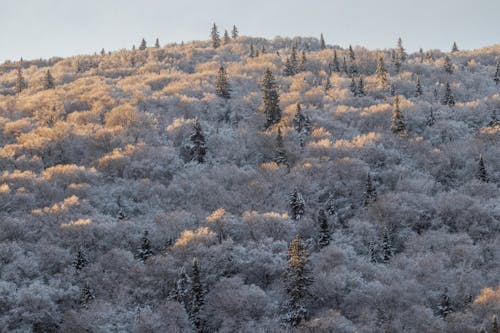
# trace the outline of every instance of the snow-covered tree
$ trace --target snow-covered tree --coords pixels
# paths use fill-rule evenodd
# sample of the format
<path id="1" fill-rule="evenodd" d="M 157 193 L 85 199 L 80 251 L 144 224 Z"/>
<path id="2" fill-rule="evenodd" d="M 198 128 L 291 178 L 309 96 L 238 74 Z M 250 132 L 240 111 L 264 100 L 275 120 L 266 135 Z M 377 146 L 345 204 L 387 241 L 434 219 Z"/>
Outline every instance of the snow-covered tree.
<path id="1" fill-rule="evenodd" d="M 331 216 L 336 214 L 336 210 L 335 203 L 336 202 L 334 193 L 330 192 L 327 200 L 325 206 L 326 212 Z"/>
<path id="2" fill-rule="evenodd" d="M 156 38 L 155 43 L 155 48 L 160 48 L 160 43 L 159 38 Z"/>
<path id="3" fill-rule="evenodd" d="M 398 38 L 397 45 L 397 58 L 401 63 L 405 62 L 407 58 L 407 54 L 403 46 L 403 43 L 401 38 Z"/>
<path id="4" fill-rule="evenodd" d="M 288 205 L 289 205 L 290 210 L 292 219 L 297 220 L 301 219 L 303 216 L 305 212 L 305 202 L 302 195 L 298 190 L 296 187 L 289 195 Z"/>
<path id="5" fill-rule="evenodd" d="M 216 49 L 221 45 L 220 33 L 219 35 L 218 29 L 216 24 L 214 23 L 211 30 L 211 38 L 212 46 L 215 50 Z"/>
<path id="6" fill-rule="evenodd" d="M 434 114 L 433 108 L 431 106 L 429 113 L 426 117 L 426 125 L 430 127 L 431 127 L 435 124 L 436 120 Z"/>
<path id="7" fill-rule="evenodd" d="M 237 25 L 233 25 L 232 32 L 231 30 L 231 35 L 232 39 L 237 39 L 239 36 L 239 31 L 237 27 L 235 26 Z"/>
<path id="8" fill-rule="evenodd" d="M 139 50 L 141 50 L 141 51 L 146 49 L 147 48 L 147 44 L 145 39 L 143 38 L 141 41 L 140 45 L 139 46 Z"/>
<path id="9" fill-rule="evenodd" d="M 340 72 L 340 66 L 336 50 L 334 50 L 334 53 L 332 61 L 330 64 L 330 70 L 334 72 Z"/>
<path id="10" fill-rule="evenodd" d="M 378 58 L 377 63 L 376 75 L 378 83 L 382 88 L 386 87 L 388 83 L 387 76 L 387 71 L 384 64 L 384 59 L 382 55 L 381 54 Z"/>
<path id="11" fill-rule="evenodd" d="M 498 61 L 496 67 L 496 71 L 493 79 L 496 84 L 498 85 L 500 82 L 500 61 Z"/>
<path id="12" fill-rule="evenodd" d="M 451 107 L 455 105 L 455 100 L 449 82 L 447 82 L 445 86 L 445 92 L 442 100 L 442 104 L 445 105 L 449 106 Z"/>
<path id="13" fill-rule="evenodd" d="M 72 263 L 73 267 L 78 271 L 82 270 L 89 262 L 89 261 L 87 258 L 87 256 L 83 248 L 80 247 L 75 258 Z"/>
<path id="14" fill-rule="evenodd" d="M 352 96 L 357 96 L 357 92 L 358 92 L 357 86 L 354 75 L 351 78 L 351 82 L 349 87 L 351 92 L 354 95 Z"/>
<path id="15" fill-rule="evenodd" d="M 222 98 L 226 99 L 230 99 L 231 97 L 231 87 L 228 78 L 227 73 L 224 66 L 221 64 L 219 68 L 218 74 L 216 79 L 215 90 L 216 95 Z"/>
<path id="16" fill-rule="evenodd" d="M 400 135 L 404 135 L 406 132 L 406 124 L 403 116 L 400 110 L 399 101 L 399 96 L 394 97 L 393 108 L 391 123 L 391 131 L 396 134 Z"/>
<path id="17" fill-rule="evenodd" d="M 365 96 L 364 83 L 362 77 L 360 77 L 356 88 L 356 96 Z"/>
<path id="18" fill-rule="evenodd" d="M 191 280 L 185 270 L 183 266 L 179 272 L 177 280 L 175 286 L 170 296 L 170 298 L 182 304 L 185 309 L 187 313 L 189 313 L 191 304 L 190 299 L 191 301 Z"/>
<path id="19" fill-rule="evenodd" d="M 318 239 L 318 244 L 320 248 L 322 248 L 329 245 L 331 238 L 330 230 L 325 212 L 323 209 L 320 209 L 318 213 L 319 234 Z"/>
<path id="20" fill-rule="evenodd" d="M 17 77 L 15 85 L 15 92 L 18 93 L 19 93 L 28 87 L 27 83 L 23 75 L 22 70 L 20 67 L 17 70 Z"/>
<path id="21" fill-rule="evenodd" d="M 478 171 L 477 176 L 480 181 L 484 182 L 488 182 L 489 180 L 488 174 L 484 163 L 483 157 L 484 156 L 480 155 L 478 166 Z"/>
<path id="22" fill-rule="evenodd" d="M 304 129 L 304 125 L 306 118 L 302 112 L 302 109 L 300 103 L 297 103 L 296 108 L 296 112 L 292 122 L 292 124 L 295 130 L 299 133 L 301 133 Z"/>
<path id="23" fill-rule="evenodd" d="M 231 39 L 227 30 L 227 28 L 224 32 L 223 39 L 223 44 L 226 45 L 230 43 L 231 41 Z"/>
<path id="24" fill-rule="evenodd" d="M 201 276 L 197 259 L 195 258 L 192 263 L 191 283 L 190 298 L 189 317 L 192 324 L 196 332 L 203 332 L 203 321 L 201 317 L 200 318 L 200 313 L 205 303 L 205 290 L 201 280 Z"/>
<path id="25" fill-rule="evenodd" d="M 417 77 L 417 79 L 415 91 L 415 97 L 420 97 L 423 93 L 422 85 L 421 84 L 420 77 Z"/>
<path id="26" fill-rule="evenodd" d="M 297 326 L 304 320 L 308 318 L 307 300 L 309 296 L 309 288 L 313 281 L 309 267 L 308 259 L 308 255 L 299 234 L 291 241 L 288 252 L 288 264 L 285 281 L 286 283 L 286 290 L 288 297 L 288 301 L 286 304 L 286 314 L 284 320 L 293 327 Z"/>
<path id="27" fill-rule="evenodd" d="M 263 102 L 263 110 L 266 116 L 266 128 L 271 126 L 271 125 L 275 124 L 281 120 L 281 110 L 279 104 L 279 99 L 278 88 L 274 76 L 269 68 L 266 69 L 261 85 L 263 94 L 262 104 Z"/>
<path id="28" fill-rule="evenodd" d="M 455 43 L 454 41 L 452 47 L 451 52 L 454 53 L 455 53 L 459 51 L 456 41 Z"/>
<path id="29" fill-rule="evenodd" d="M 89 304 L 95 298 L 89 285 L 88 281 L 86 281 L 83 288 L 81 288 L 80 297 L 80 306 L 83 308 L 87 309 Z"/>
<path id="30" fill-rule="evenodd" d="M 451 302 L 447 293 L 448 291 L 446 287 L 444 291 L 444 292 L 441 296 L 441 300 L 439 306 L 438 304 L 438 309 L 437 313 L 441 318 L 445 318 L 454 311 Z"/>
<path id="31" fill-rule="evenodd" d="M 444 58 L 444 63 L 443 67 L 446 73 L 451 74 L 453 74 L 453 65 L 451 60 L 449 56 L 447 54 Z"/>
<path id="32" fill-rule="evenodd" d="M 276 138 L 276 142 L 274 152 L 274 156 L 273 161 L 279 165 L 285 165 L 289 170 L 290 166 L 287 152 L 284 145 L 283 138 L 281 130 L 281 128 L 278 128 L 278 132 Z"/>
<path id="33" fill-rule="evenodd" d="M 253 43 L 251 43 L 250 46 L 249 56 L 250 58 L 254 58 L 255 56 L 255 52 Z"/>
<path id="34" fill-rule="evenodd" d="M 491 333 L 500 333 L 500 329 L 498 324 L 497 317 L 495 314 L 492 319 L 491 329 Z"/>
<path id="35" fill-rule="evenodd" d="M 205 163 L 205 156 L 207 151 L 206 146 L 206 140 L 200 123 L 199 118 L 196 118 L 193 125 L 192 131 L 190 136 L 191 146 L 190 152 L 191 154 L 191 159 L 199 163 Z"/>
<path id="36" fill-rule="evenodd" d="M 382 247 L 382 259 L 384 263 L 388 263 L 394 254 L 394 250 L 393 248 L 391 236 L 388 229 L 386 227 L 383 234 Z"/>
<path id="37" fill-rule="evenodd" d="M 364 199 L 363 202 L 364 206 L 368 206 L 371 203 L 376 201 L 377 197 L 377 193 L 372 181 L 370 174 L 368 174 L 367 177 L 365 185 Z"/>
<path id="38" fill-rule="evenodd" d="M 142 238 L 140 247 L 138 248 L 137 257 L 138 257 L 140 261 L 145 262 L 148 258 L 152 256 L 153 254 L 150 241 L 148 237 L 148 232 L 149 231 L 145 230 Z"/>

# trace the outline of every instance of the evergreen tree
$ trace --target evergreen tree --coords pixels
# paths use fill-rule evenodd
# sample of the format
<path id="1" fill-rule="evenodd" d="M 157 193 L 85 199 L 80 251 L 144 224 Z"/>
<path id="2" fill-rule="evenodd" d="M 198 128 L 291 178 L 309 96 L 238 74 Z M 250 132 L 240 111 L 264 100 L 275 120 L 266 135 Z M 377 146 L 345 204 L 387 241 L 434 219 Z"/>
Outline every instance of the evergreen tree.
<path id="1" fill-rule="evenodd" d="M 82 249 L 84 248 L 79 248 L 76 258 L 73 260 L 72 265 L 77 271 L 79 271 L 83 269 L 89 262 L 86 255 L 84 250 Z"/>
<path id="2" fill-rule="evenodd" d="M 362 77 L 360 77 L 358 83 L 356 90 L 356 95 L 359 96 L 365 96 L 364 85 Z"/>
<path id="3" fill-rule="evenodd" d="M 201 279 L 198 263 L 197 259 L 194 259 L 192 265 L 191 285 L 190 296 L 190 306 L 189 317 L 191 322 L 193 326 L 197 332 L 203 332 L 203 322 L 200 316 L 200 312 L 205 302 L 205 291 L 202 284 Z"/>
<path id="4" fill-rule="evenodd" d="M 376 201 L 377 197 L 377 193 L 372 181 L 370 174 L 368 174 L 367 177 L 365 188 L 364 199 L 364 203 L 363 201 L 364 206 L 368 206 L 371 203 Z"/>
<path id="5" fill-rule="evenodd" d="M 216 24 L 214 23 L 211 30 L 211 39 L 213 48 L 215 49 L 219 47 L 220 47 L 221 43 L 220 36 Z"/>
<path id="6" fill-rule="evenodd" d="M 313 281 L 310 270 L 308 266 L 308 256 L 303 243 L 299 235 L 297 235 L 290 244 L 288 254 L 288 264 L 285 281 L 286 283 L 286 291 L 288 295 L 287 310 L 285 321 L 294 327 L 298 326 L 303 320 L 307 319 L 308 315 L 308 311 L 306 307 L 306 302 L 309 295 L 308 289 Z"/>
<path id="7" fill-rule="evenodd" d="M 453 94 L 451 90 L 451 87 L 449 83 L 446 83 L 445 92 L 442 102 L 443 105 L 447 105 L 451 107 L 455 105 L 455 102 Z"/>
<path id="8" fill-rule="evenodd" d="M 349 55 L 349 74 L 354 75 L 358 73 L 357 67 L 356 64 L 356 57 L 353 49 L 351 45 L 350 44 L 348 53 Z"/>
<path id="9" fill-rule="evenodd" d="M 289 57 L 287 57 L 285 63 L 285 67 L 283 71 L 283 74 L 286 76 L 293 76 L 295 73 L 295 69 L 293 67 Z"/>
<path id="10" fill-rule="evenodd" d="M 354 50 L 353 49 L 351 45 L 349 45 L 348 53 L 349 57 L 349 59 L 350 63 L 356 62 L 355 61 L 356 59 Z"/>
<path id="11" fill-rule="evenodd" d="M 332 88 L 332 86 L 330 78 L 330 73 L 327 74 L 324 90 L 325 88 L 325 93 L 328 93 Z"/>
<path id="12" fill-rule="evenodd" d="M 140 44 L 139 49 L 140 50 L 145 50 L 147 48 L 147 44 L 145 39 L 143 38 Z"/>
<path id="13" fill-rule="evenodd" d="M 331 236 L 327 219 L 324 209 L 320 209 L 318 213 L 319 235 L 318 243 L 321 249 L 322 248 L 328 246 L 330 242 L 331 238 Z"/>
<path id="14" fill-rule="evenodd" d="M 223 38 L 223 42 L 225 46 L 226 45 L 229 44 L 231 40 L 229 34 L 227 30 L 225 30 Z"/>
<path id="15" fill-rule="evenodd" d="M 433 108 L 431 107 L 429 115 L 427 117 L 426 121 L 426 125 L 430 127 L 434 125 L 436 120 L 434 115 Z"/>
<path id="16" fill-rule="evenodd" d="M 382 88 L 385 88 L 386 87 L 388 82 L 387 79 L 387 70 L 385 69 L 384 60 L 382 55 L 380 55 L 377 62 L 377 67 L 376 74 L 377 80 L 379 84 Z"/>
<path id="17" fill-rule="evenodd" d="M 84 286 L 81 290 L 80 299 L 80 306 L 85 309 L 89 308 L 88 307 L 88 304 L 95 298 L 93 295 L 88 283 L 87 281 Z"/>
<path id="18" fill-rule="evenodd" d="M 145 262 L 149 257 L 153 255 L 149 238 L 148 237 L 148 231 L 146 230 L 143 235 L 140 248 L 138 250 L 138 257 L 140 261 Z"/>
<path id="19" fill-rule="evenodd" d="M 496 84 L 496 85 L 500 84 L 500 60 L 498 63 L 497 61 L 495 76 L 494 74 L 494 79 L 493 79 Z"/>
<path id="20" fill-rule="evenodd" d="M 397 58 L 401 63 L 407 60 L 407 54 L 403 46 L 402 39 L 400 38 L 398 38 L 397 45 Z"/>
<path id="21" fill-rule="evenodd" d="M 160 45 L 159 38 L 156 38 L 155 43 L 155 48 L 160 48 Z"/>
<path id="22" fill-rule="evenodd" d="M 305 117 L 302 111 L 300 103 L 297 103 L 296 108 L 296 112 L 292 122 L 294 129 L 299 133 L 301 133 L 303 131 L 304 127 Z"/>
<path id="23" fill-rule="evenodd" d="M 334 193 L 330 192 L 325 206 L 327 214 L 331 216 L 336 214 L 335 202 L 335 198 Z"/>
<path id="24" fill-rule="evenodd" d="M 393 109 L 393 113 L 391 121 L 391 131 L 396 134 L 402 135 L 406 133 L 406 126 L 403 115 L 402 114 L 400 110 L 399 103 L 399 98 L 397 95 L 394 99 Z"/>
<path id="25" fill-rule="evenodd" d="M 390 234 L 387 228 L 385 228 L 383 236 L 382 247 L 382 259 L 384 263 L 388 263 L 392 257 L 394 252 L 393 250 L 391 238 Z"/>
<path id="26" fill-rule="evenodd" d="M 340 72 L 340 66 L 336 50 L 334 50 L 334 53 L 332 62 L 330 66 L 330 70 L 336 72 Z"/>
<path id="27" fill-rule="evenodd" d="M 231 98 L 231 89 L 226 70 L 225 69 L 223 65 L 221 63 L 216 80 L 216 87 L 215 91 L 216 95 L 220 97 L 220 98 L 229 99 Z"/>
<path id="28" fill-rule="evenodd" d="M 266 115 L 266 128 L 270 127 L 271 125 L 275 124 L 281 120 L 281 110 L 279 104 L 279 99 L 278 88 L 271 70 L 267 68 L 264 75 L 262 82 L 263 100 L 263 110 Z"/>
<path id="29" fill-rule="evenodd" d="M 377 263 L 378 262 L 378 258 L 377 253 L 375 248 L 375 244 L 372 242 L 370 242 L 369 248 L 370 262 L 375 263 Z"/>
<path id="30" fill-rule="evenodd" d="M 105 55 L 105 50 L 106 49 L 102 48 L 100 53 L 102 57 L 103 56 Z"/>
<path id="31" fill-rule="evenodd" d="M 396 92 L 396 88 L 393 82 L 392 84 L 391 82 L 390 87 L 390 94 L 391 96 L 395 96 Z"/>
<path id="32" fill-rule="evenodd" d="M 346 74 L 348 74 L 348 68 L 346 60 L 346 59 L 345 55 L 343 58 L 342 67 L 342 71 Z"/>
<path id="33" fill-rule="evenodd" d="M 47 89 L 51 89 L 55 88 L 54 78 L 53 77 L 50 72 L 50 70 L 47 70 L 44 83 L 44 88 Z"/>
<path id="34" fill-rule="evenodd" d="M 420 47 L 419 52 L 420 63 L 423 63 L 425 58 L 424 52 L 422 48 L 421 49 Z"/>
<path id="35" fill-rule="evenodd" d="M 293 46 L 290 55 L 290 59 L 291 67 L 293 68 L 293 72 L 295 75 L 298 71 L 299 63 L 298 58 L 297 51 L 295 46 Z"/>
<path id="36" fill-rule="evenodd" d="M 480 155 L 480 157 L 478 165 L 478 172 L 477 176 L 480 181 L 484 182 L 488 182 L 489 180 L 488 174 L 487 173 L 482 155 Z"/>
<path id="37" fill-rule="evenodd" d="M 299 64 L 299 68 L 301 71 L 305 70 L 305 66 L 307 62 L 306 51 L 304 50 L 301 52 L 301 56 Z"/>
<path id="38" fill-rule="evenodd" d="M 443 67 L 446 73 L 451 74 L 453 74 L 453 65 L 450 58 L 446 55 L 444 59 L 444 63 Z"/>
<path id="39" fill-rule="evenodd" d="M 301 219 L 305 212 L 305 202 L 303 198 L 301 193 L 295 188 L 294 191 L 289 194 L 289 201 L 288 201 L 291 213 L 292 219 L 297 220 Z"/>
<path id="40" fill-rule="evenodd" d="M 498 324 L 496 315 L 494 315 L 492 319 L 492 323 L 491 327 L 492 325 L 491 333 L 500 333 L 500 329 Z"/>
<path id="41" fill-rule="evenodd" d="M 326 44 L 324 38 L 323 33 L 321 33 L 320 40 L 320 49 L 322 50 L 326 49 Z"/>
<path id="42" fill-rule="evenodd" d="M 206 144 L 205 136 L 204 136 L 199 119 L 196 117 L 193 127 L 192 132 L 190 136 L 190 140 L 192 144 L 191 149 L 191 154 L 192 160 L 196 161 L 199 163 L 205 163 L 206 148 L 205 144 Z"/>
<path id="43" fill-rule="evenodd" d="M 187 274 L 183 266 L 179 272 L 179 273 L 175 288 L 169 297 L 173 299 L 183 305 L 187 313 L 191 312 L 190 311 L 190 305 L 191 279 Z"/>
<path id="44" fill-rule="evenodd" d="M 451 52 L 454 53 L 458 52 L 459 50 L 457 45 L 455 41 L 452 46 Z"/>
<path id="45" fill-rule="evenodd" d="M 255 52 L 253 43 L 250 44 L 250 49 L 249 56 L 250 58 L 254 58 L 255 56 Z"/>
<path id="46" fill-rule="evenodd" d="M 351 78 L 351 82 L 349 88 L 350 86 L 350 90 L 354 97 L 355 96 L 356 98 L 357 94 L 357 86 L 355 81 L 355 77 L 353 75 Z"/>
<path id="47" fill-rule="evenodd" d="M 454 311 L 452 307 L 451 302 L 447 293 L 448 291 L 446 287 L 441 297 L 441 301 L 438 307 L 438 315 L 443 318 L 446 318 L 448 315 Z"/>
<path id="48" fill-rule="evenodd" d="M 21 67 L 19 67 L 17 71 L 17 75 L 15 87 L 15 91 L 16 93 L 20 93 L 22 90 L 26 89 L 28 85 L 27 85 L 26 81 L 23 76 Z"/>
<path id="49" fill-rule="evenodd" d="M 239 35 L 239 32 L 236 26 L 234 24 L 232 30 L 231 35 L 233 39 L 237 39 Z"/>
<path id="50" fill-rule="evenodd" d="M 488 125 L 489 126 L 491 127 L 500 126 L 500 119 L 498 118 L 496 109 L 494 109 L 492 110 L 491 119 Z"/>
<path id="51" fill-rule="evenodd" d="M 420 77 L 417 77 L 416 88 L 415 93 L 415 97 L 420 97 L 423 93 L 422 85 L 421 84 Z"/>
<path id="52" fill-rule="evenodd" d="M 278 164 L 279 165 L 283 165 L 287 166 L 288 171 L 290 167 L 288 157 L 288 155 L 285 148 L 281 131 L 281 128 L 278 128 L 278 133 L 276 139 L 276 145 L 274 153 L 274 162 Z"/>

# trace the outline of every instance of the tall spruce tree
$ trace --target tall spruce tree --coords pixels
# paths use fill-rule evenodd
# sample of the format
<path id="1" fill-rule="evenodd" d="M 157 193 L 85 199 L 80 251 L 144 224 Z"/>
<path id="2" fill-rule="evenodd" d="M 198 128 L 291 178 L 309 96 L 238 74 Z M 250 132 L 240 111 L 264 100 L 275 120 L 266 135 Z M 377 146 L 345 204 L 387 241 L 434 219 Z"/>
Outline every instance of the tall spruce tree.
<path id="1" fill-rule="evenodd" d="M 282 134 L 281 129 L 282 128 L 278 128 L 278 132 L 276 138 L 276 142 L 273 161 L 279 165 L 285 165 L 289 171 L 290 168 L 289 161 L 287 152 L 285 148 Z"/>
<path id="2" fill-rule="evenodd" d="M 254 58 L 255 56 L 255 52 L 253 43 L 251 43 L 250 46 L 249 56 L 250 58 Z"/>
<path id="3" fill-rule="evenodd" d="M 377 62 L 376 76 L 377 78 L 378 84 L 383 88 L 387 87 L 388 82 L 387 79 L 387 71 L 384 64 L 384 59 L 382 55 L 380 55 Z"/>
<path id="4" fill-rule="evenodd" d="M 448 290 L 449 289 L 445 288 L 444 292 L 441 296 L 441 300 L 438 309 L 437 313 L 440 317 L 445 318 L 454 311 L 450 300 L 448 295 L 447 294 Z"/>
<path id="5" fill-rule="evenodd" d="M 456 41 L 455 43 L 454 41 L 452 47 L 451 52 L 454 53 L 455 53 L 459 51 Z"/>
<path id="6" fill-rule="evenodd" d="M 417 77 L 417 79 L 415 91 L 415 97 L 420 97 L 423 93 L 422 85 L 421 84 L 420 77 Z"/>
<path id="7" fill-rule="evenodd" d="M 397 45 L 397 58 L 400 62 L 401 63 L 405 62 L 407 58 L 407 54 L 403 46 L 403 43 L 401 38 L 398 38 Z"/>
<path id="8" fill-rule="evenodd" d="M 141 41 L 139 48 L 139 50 L 145 50 L 147 48 L 147 44 L 145 39 L 143 38 Z"/>
<path id="9" fill-rule="evenodd" d="M 192 265 L 191 283 L 190 298 L 190 305 L 189 318 L 196 332 L 203 332 L 203 321 L 200 316 L 201 310 L 205 302 L 205 291 L 203 285 L 201 281 L 201 276 L 197 259 L 194 259 Z"/>
<path id="10" fill-rule="evenodd" d="M 227 73 L 223 64 L 221 64 L 218 73 L 216 80 L 215 91 L 216 95 L 220 97 L 220 98 L 229 99 L 231 98 L 231 89 Z"/>
<path id="11" fill-rule="evenodd" d="M 272 125 L 278 123 L 281 119 L 281 110 L 279 104 L 279 99 L 278 88 L 271 70 L 267 68 L 264 75 L 262 82 L 263 100 L 263 110 L 266 116 L 266 128 L 268 128 Z"/>
<path id="12" fill-rule="evenodd" d="M 349 58 L 349 73 L 350 75 L 354 75 L 358 73 L 358 71 L 356 63 L 356 58 L 355 53 L 351 45 L 349 45 L 349 52 L 348 50 Z"/>
<path id="13" fill-rule="evenodd" d="M 496 84 L 496 85 L 500 84 L 500 60 L 498 63 L 497 61 L 496 67 L 496 71 L 493 79 Z"/>
<path id="14" fill-rule="evenodd" d="M 187 274 L 183 266 L 179 272 L 177 281 L 175 287 L 170 296 L 170 298 L 178 302 L 183 305 L 187 313 L 189 313 L 191 302 L 190 304 L 191 280 Z"/>
<path id="15" fill-rule="evenodd" d="M 300 236 L 298 235 L 291 241 L 288 252 L 288 265 L 285 278 L 286 290 L 288 297 L 288 301 L 286 305 L 286 314 L 284 320 L 293 327 L 297 326 L 308 317 L 308 310 L 306 307 L 306 303 L 309 296 L 309 292 L 308 290 L 313 281 L 309 267 L 308 260 L 308 255 Z"/>
<path id="16" fill-rule="evenodd" d="M 155 43 L 155 48 L 160 48 L 160 43 L 159 38 L 156 38 Z"/>
<path id="17" fill-rule="evenodd" d="M 17 76 L 15 86 L 15 92 L 18 93 L 27 88 L 27 83 L 22 73 L 22 70 L 20 66 L 17 70 Z"/>
<path id="18" fill-rule="evenodd" d="M 293 46 L 291 50 L 290 56 L 290 60 L 291 66 L 293 69 L 294 74 L 298 72 L 299 64 L 298 56 L 297 54 L 297 50 L 295 46 Z"/>
<path id="19" fill-rule="evenodd" d="M 192 144 L 190 152 L 192 160 L 197 162 L 201 164 L 205 162 L 206 148 L 205 144 L 206 144 L 205 136 L 204 136 L 199 119 L 196 118 L 193 125 L 192 132 L 190 136 L 190 140 Z"/>
<path id="20" fill-rule="evenodd" d="M 358 83 L 356 90 L 356 96 L 360 97 L 365 96 L 364 83 L 362 77 L 360 77 Z"/>
<path id="21" fill-rule="evenodd" d="M 296 112 L 292 122 L 292 124 L 295 130 L 299 133 L 303 132 L 305 120 L 306 118 L 302 112 L 301 106 L 300 103 L 297 103 L 296 108 Z"/>
<path id="22" fill-rule="evenodd" d="M 81 271 L 89 262 L 89 261 L 83 248 L 80 247 L 75 258 L 72 263 L 72 265 L 76 270 L 77 271 Z"/>
<path id="23" fill-rule="evenodd" d="M 349 69 L 348 68 L 346 60 L 346 58 L 344 55 L 342 65 L 342 71 L 345 73 L 343 74 L 348 74 Z"/>
<path id="24" fill-rule="evenodd" d="M 55 88 L 55 85 L 53 76 L 51 74 L 50 70 L 47 70 L 45 77 L 44 84 L 44 88 L 47 89 L 51 89 Z"/>
<path id="25" fill-rule="evenodd" d="M 320 40 L 320 49 L 322 50 L 326 49 L 326 45 L 325 40 L 323 34 L 324 33 L 321 33 Z"/>
<path id="26" fill-rule="evenodd" d="M 332 88 L 332 86 L 330 76 L 330 72 L 329 74 L 328 72 L 326 77 L 324 89 L 325 93 L 328 93 Z"/>
<path id="27" fill-rule="evenodd" d="M 389 231 L 388 228 L 385 228 L 383 236 L 382 245 L 382 259 L 384 263 L 388 263 L 394 254 L 394 250 L 392 244 L 391 236 Z"/>
<path id="28" fill-rule="evenodd" d="M 332 63 L 330 65 L 330 70 L 336 72 L 340 72 L 340 66 L 336 50 L 334 50 L 334 53 Z"/>
<path id="29" fill-rule="evenodd" d="M 325 212 L 323 209 L 320 209 L 318 213 L 319 234 L 318 239 L 318 244 L 320 248 L 322 248 L 328 246 L 330 242 L 331 238 L 330 230 Z"/>
<path id="30" fill-rule="evenodd" d="M 496 315 L 494 315 L 492 319 L 491 329 L 491 333 L 500 333 L 500 330 Z"/>
<path id="31" fill-rule="evenodd" d="M 292 219 L 297 220 L 301 219 L 305 212 L 305 202 L 303 198 L 301 193 L 296 188 L 289 194 L 289 198 L 288 202 L 292 218 Z"/>
<path id="32" fill-rule="evenodd" d="M 95 298 L 90 288 L 88 281 L 86 281 L 84 286 L 81 290 L 80 297 L 80 306 L 85 309 L 87 309 L 90 302 Z"/>
<path id="33" fill-rule="evenodd" d="M 443 67 L 446 73 L 451 74 L 453 74 L 453 65 L 449 56 L 447 54 L 444 59 L 444 62 Z"/>
<path id="34" fill-rule="evenodd" d="M 231 32 L 231 36 L 233 39 L 237 39 L 239 36 L 239 32 L 236 26 L 234 24 Z"/>
<path id="35" fill-rule="evenodd" d="M 141 245 L 138 250 L 138 257 L 140 261 L 145 262 L 148 258 L 152 256 L 153 254 L 150 241 L 148 237 L 148 232 L 146 229 L 141 240 Z"/>
<path id="36" fill-rule="evenodd" d="M 220 47 L 221 43 L 220 35 L 218 31 L 217 25 L 214 23 L 211 30 L 211 37 L 212 47 L 215 49 L 219 47 Z"/>
<path id="37" fill-rule="evenodd" d="M 406 132 L 406 124 L 404 120 L 404 118 L 400 110 L 399 101 L 399 95 L 394 98 L 393 108 L 393 112 L 391 122 L 391 131 L 396 134 L 400 135 L 404 135 Z"/>
<path id="38" fill-rule="evenodd" d="M 358 89 L 357 91 L 357 86 L 356 84 L 354 75 L 352 75 L 351 78 L 351 82 L 349 87 L 352 94 L 356 97 L 357 95 Z"/>
<path id="39" fill-rule="evenodd" d="M 478 179 L 483 182 L 488 182 L 489 180 L 489 179 L 482 155 L 480 155 L 478 166 L 478 170 L 477 175 Z"/>
<path id="40" fill-rule="evenodd" d="M 325 208 L 327 213 L 331 216 L 336 214 L 336 208 L 335 206 L 336 200 L 335 196 L 333 192 L 330 192 L 328 198 L 326 202 Z"/>
<path id="41" fill-rule="evenodd" d="M 447 81 L 445 88 L 445 92 L 443 97 L 442 102 L 443 105 L 447 105 L 451 107 L 455 105 L 455 102 L 453 94 L 451 88 L 450 84 Z"/>
<path id="42" fill-rule="evenodd" d="M 376 201 L 377 197 L 377 193 L 372 181 L 370 174 L 368 174 L 367 177 L 365 186 L 365 190 L 363 204 L 364 206 L 368 206 L 371 203 Z"/>
<path id="43" fill-rule="evenodd" d="M 223 44 L 225 45 L 229 44 L 231 40 L 228 32 L 227 29 L 226 29 L 223 36 Z"/>
<path id="44" fill-rule="evenodd" d="M 285 67 L 283 71 L 283 74 L 286 76 L 293 76 L 295 73 L 295 69 L 292 65 L 292 63 L 289 57 L 287 57 L 285 63 Z"/>
<path id="45" fill-rule="evenodd" d="M 436 120 L 434 114 L 433 108 L 431 107 L 430 111 L 427 117 L 426 118 L 426 125 L 430 127 L 431 127 L 435 124 Z"/>

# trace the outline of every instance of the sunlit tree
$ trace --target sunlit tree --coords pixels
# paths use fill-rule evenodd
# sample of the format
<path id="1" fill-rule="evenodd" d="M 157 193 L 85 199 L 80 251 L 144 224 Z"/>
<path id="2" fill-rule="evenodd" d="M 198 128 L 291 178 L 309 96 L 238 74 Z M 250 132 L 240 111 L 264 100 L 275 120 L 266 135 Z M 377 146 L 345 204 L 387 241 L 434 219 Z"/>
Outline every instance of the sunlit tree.
<path id="1" fill-rule="evenodd" d="M 221 41 L 219 32 L 218 31 L 217 25 L 214 23 L 211 30 L 211 37 L 212 47 L 216 49 L 217 48 L 221 45 Z"/>

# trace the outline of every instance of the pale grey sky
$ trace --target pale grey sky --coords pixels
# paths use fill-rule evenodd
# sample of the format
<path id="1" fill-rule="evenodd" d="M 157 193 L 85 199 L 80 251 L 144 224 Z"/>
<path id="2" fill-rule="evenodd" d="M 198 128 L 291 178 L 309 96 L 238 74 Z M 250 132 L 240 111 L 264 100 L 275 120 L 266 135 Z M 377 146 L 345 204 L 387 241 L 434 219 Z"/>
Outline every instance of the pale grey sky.
<path id="1" fill-rule="evenodd" d="M 500 0 L 310 0 L 304 1 L 292 0 L 80 0 L 0 0 L 0 61 L 57 56 L 66 56 L 97 52 L 103 47 L 107 50 L 129 48 L 143 37 L 151 44 L 157 36 L 162 44 L 169 42 L 207 39 L 212 22 L 216 22 L 221 30 L 237 25 L 243 35 L 271 37 L 278 36 L 319 36 L 323 31 L 327 43 L 345 46 L 350 44 L 376 48 L 392 47 L 400 35 L 407 50 L 439 48 L 448 50 L 455 40 L 460 48 L 472 49 L 500 43 Z"/>

